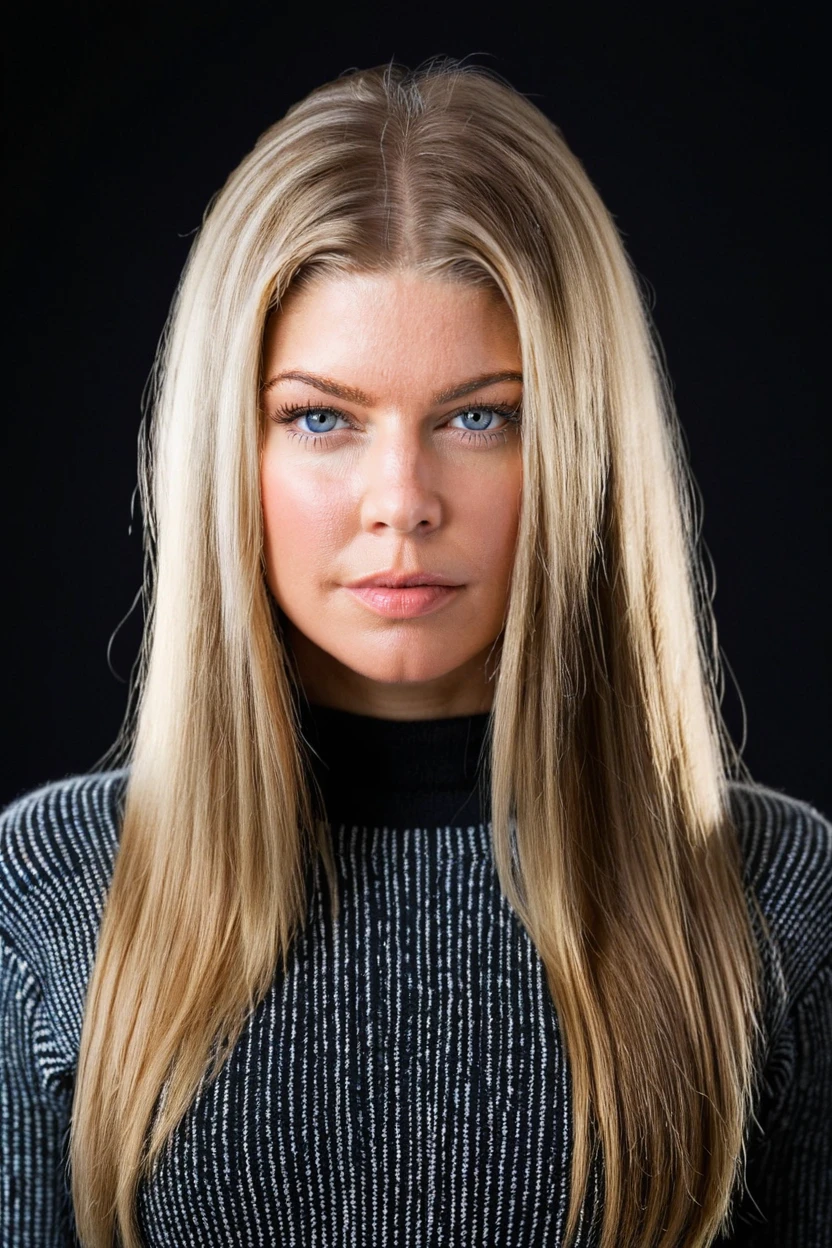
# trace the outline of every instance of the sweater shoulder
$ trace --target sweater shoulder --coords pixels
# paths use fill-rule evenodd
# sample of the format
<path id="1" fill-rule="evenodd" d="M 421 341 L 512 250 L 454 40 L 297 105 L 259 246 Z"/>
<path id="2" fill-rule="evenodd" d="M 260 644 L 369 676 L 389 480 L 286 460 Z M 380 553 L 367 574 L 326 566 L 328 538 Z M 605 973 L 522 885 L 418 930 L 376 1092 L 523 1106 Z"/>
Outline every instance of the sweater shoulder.
<path id="1" fill-rule="evenodd" d="M 729 801 L 740 847 L 746 891 L 764 925 L 761 934 L 772 973 L 779 983 L 786 1008 L 832 959 L 832 822 L 810 803 L 763 785 L 734 782 L 729 787 Z"/>
<path id="2" fill-rule="evenodd" d="M 97 926 L 117 852 L 128 771 L 124 769 L 78 775 L 47 784 L 14 800 L 0 812 L 0 938 L 37 973 L 45 951 L 60 935 L 77 926 Z"/>

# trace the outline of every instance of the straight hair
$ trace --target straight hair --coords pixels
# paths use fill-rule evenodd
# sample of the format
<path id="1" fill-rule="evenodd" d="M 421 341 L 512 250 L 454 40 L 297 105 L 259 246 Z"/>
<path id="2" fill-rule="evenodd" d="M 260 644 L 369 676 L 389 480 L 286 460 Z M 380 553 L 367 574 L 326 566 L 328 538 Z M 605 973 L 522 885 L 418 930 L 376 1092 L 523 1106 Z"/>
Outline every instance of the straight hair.
<path id="1" fill-rule="evenodd" d="M 695 491 L 649 314 L 612 219 L 560 132 L 535 105 L 492 72 L 440 57 L 412 72 L 394 64 L 346 74 L 315 90 L 264 133 L 216 197 L 192 248 L 160 349 L 140 473 L 146 528 L 147 627 L 131 708 L 117 748 L 130 765 L 120 841 L 86 1001 L 72 1119 L 70 1169 L 78 1232 L 87 1248 L 139 1248 L 135 1194 L 206 1078 L 215 1078 L 304 923 L 311 862 L 322 861 L 336 919 L 339 891 L 319 795 L 313 791 L 299 722 L 296 672 L 265 582 L 259 469 L 264 420 L 259 401 L 264 325 L 290 288 L 333 274 L 413 272 L 439 280 L 489 285 L 516 318 L 523 366 L 523 489 L 517 546 L 494 680 L 487 783 L 494 855 L 501 888 L 540 954 L 569 1061 L 574 1132 L 566 1243 L 575 1235 L 596 1149 L 604 1161 L 602 1248 L 701 1248 L 729 1226 L 753 1101 L 760 1006 L 760 969 L 728 798 L 729 780 L 748 776 L 720 717 L 721 673 L 711 601 L 699 552 Z"/>

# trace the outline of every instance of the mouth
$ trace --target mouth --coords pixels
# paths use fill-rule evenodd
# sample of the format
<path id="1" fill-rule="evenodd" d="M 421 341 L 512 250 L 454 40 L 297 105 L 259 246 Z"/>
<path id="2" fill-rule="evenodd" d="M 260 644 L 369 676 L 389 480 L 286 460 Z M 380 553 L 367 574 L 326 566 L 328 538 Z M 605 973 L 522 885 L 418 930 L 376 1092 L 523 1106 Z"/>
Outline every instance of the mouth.
<path id="1" fill-rule="evenodd" d="M 461 583 L 441 573 L 425 572 L 419 572 L 411 574 L 402 574 L 391 570 L 372 574 L 366 577 L 355 580 L 346 587 L 351 589 L 366 588 L 376 588 L 399 589 L 428 586 L 436 586 L 454 588 L 461 588 Z"/>
<path id="2" fill-rule="evenodd" d="M 376 583 L 344 587 L 376 615 L 397 619 L 409 619 L 433 613 L 452 601 L 463 589 L 462 585 L 442 584 L 431 580 L 402 585 L 388 585 Z"/>

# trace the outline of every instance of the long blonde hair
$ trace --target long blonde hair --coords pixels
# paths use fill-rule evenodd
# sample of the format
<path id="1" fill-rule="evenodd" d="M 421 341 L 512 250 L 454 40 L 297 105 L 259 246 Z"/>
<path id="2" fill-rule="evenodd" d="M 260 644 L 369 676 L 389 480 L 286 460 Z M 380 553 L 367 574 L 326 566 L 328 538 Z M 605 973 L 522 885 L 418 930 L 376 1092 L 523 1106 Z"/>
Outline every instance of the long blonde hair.
<path id="1" fill-rule="evenodd" d="M 77 1227 L 87 1248 L 140 1244 L 134 1211 L 138 1184 L 187 1110 L 210 1061 L 215 1076 L 304 921 L 309 863 L 320 854 L 339 910 L 332 859 L 306 776 L 291 663 L 265 587 L 259 482 L 261 343 L 266 317 L 293 283 L 318 272 L 411 270 L 456 281 L 488 283 L 503 295 L 517 320 L 524 374 L 522 515 L 492 704 L 491 820 L 499 883 L 540 953 L 567 1050 L 572 1080 L 574 1143 L 567 1241 L 575 1231 L 595 1147 L 605 1163 L 603 1246 L 708 1245 L 727 1223 L 742 1170 L 745 1132 L 754 1097 L 761 979 L 728 801 L 729 779 L 747 774 L 722 722 L 714 621 L 698 548 L 695 492 L 640 289 L 609 214 L 556 127 L 529 101 L 489 71 L 439 59 L 411 72 L 394 65 L 347 74 L 313 92 L 266 132 L 216 196 L 189 257 L 157 364 L 153 420 L 141 478 L 147 520 L 150 609 L 135 712 L 121 741 L 131 763 L 122 830 L 86 1004 L 73 1111 L 70 1160 Z"/>

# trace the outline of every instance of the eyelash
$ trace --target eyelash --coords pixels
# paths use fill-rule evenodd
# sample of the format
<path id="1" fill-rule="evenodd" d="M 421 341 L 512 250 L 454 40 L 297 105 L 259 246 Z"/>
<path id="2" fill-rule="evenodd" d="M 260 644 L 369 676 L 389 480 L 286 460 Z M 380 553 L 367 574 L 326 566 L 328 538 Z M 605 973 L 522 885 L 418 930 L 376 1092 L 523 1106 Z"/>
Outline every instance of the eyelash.
<path id="1" fill-rule="evenodd" d="M 493 443 L 501 439 L 505 442 L 505 435 L 510 427 L 520 425 L 520 407 L 496 404 L 470 404 L 449 415 L 448 421 L 468 411 L 495 413 L 506 418 L 506 424 L 494 431 L 458 430 L 453 431 L 463 435 L 462 440 L 471 443 Z M 287 433 L 306 442 L 311 442 L 314 447 L 326 441 L 333 434 L 344 430 L 330 430 L 320 434 L 315 434 L 290 427 L 299 417 L 312 412 L 331 414 L 345 421 L 349 419 L 345 414 L 332 407 L 316 404 L 285 405 L 269 417 L 277 424 L 288 426 Z"/>

